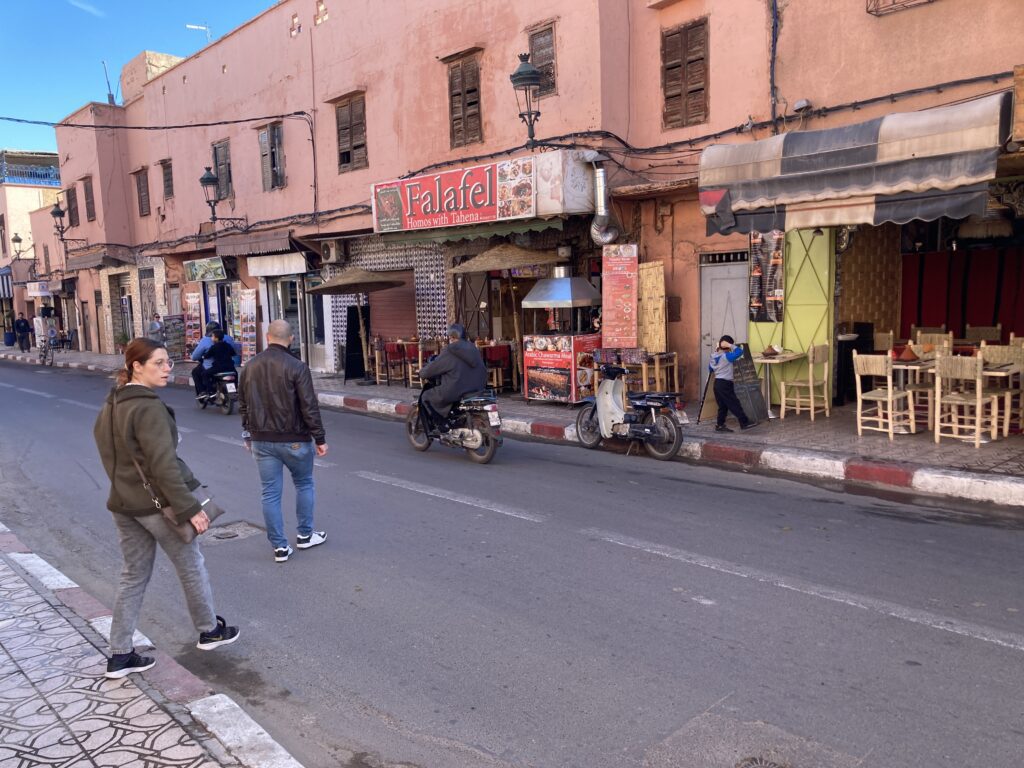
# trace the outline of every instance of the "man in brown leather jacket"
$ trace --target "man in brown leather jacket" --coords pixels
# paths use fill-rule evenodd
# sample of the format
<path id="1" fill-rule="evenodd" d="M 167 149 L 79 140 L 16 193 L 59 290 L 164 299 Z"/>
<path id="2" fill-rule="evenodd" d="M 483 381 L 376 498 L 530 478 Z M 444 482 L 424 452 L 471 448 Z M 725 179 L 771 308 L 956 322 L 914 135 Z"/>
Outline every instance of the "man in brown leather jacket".
<path id="1" fill-rule="evenodd" d="M 326 538 L 325 532 L 314 530 L 315 489 L 313 476 L 314 458 L 326 455 L 328 449 L 317 398 L 308 366 L 288 352 L 294 335 L 286 320 L 275 320 L 270 324 L 267 334 L 268 347 L 245 365 L 240 374 L 238 399 L 246 446 L 255 458 L 262 485 L 262 511 L 276 562 L 286 562 L 293 552 L 284 533 L 281 505 L 284 466 L 289 469 L 296 492 L 297 548 L 306 549 L 322 544 Z"/>

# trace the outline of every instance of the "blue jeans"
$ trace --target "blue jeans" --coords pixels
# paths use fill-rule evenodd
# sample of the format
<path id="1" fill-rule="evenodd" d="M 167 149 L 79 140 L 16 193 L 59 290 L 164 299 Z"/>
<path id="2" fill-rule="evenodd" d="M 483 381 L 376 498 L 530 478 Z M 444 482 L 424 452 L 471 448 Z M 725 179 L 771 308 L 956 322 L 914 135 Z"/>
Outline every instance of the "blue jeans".
<path id="1" fill-rule="evenodd" d="M 291 474 L 296 493 L 297 532 L 299 536 L 309 536 L 313 529 L 315 494 L 313 474 L 315 450 L 313 441 L 289 443 L 262 441 L 252 441 L 252 454 L 255 458 L 262 485 L 262 509 L 268 539 L 275 549 L 288 547 L 288 540 L 284 533 L 281 506 L 283 486 L 283 468 L 287 467 Z"/>

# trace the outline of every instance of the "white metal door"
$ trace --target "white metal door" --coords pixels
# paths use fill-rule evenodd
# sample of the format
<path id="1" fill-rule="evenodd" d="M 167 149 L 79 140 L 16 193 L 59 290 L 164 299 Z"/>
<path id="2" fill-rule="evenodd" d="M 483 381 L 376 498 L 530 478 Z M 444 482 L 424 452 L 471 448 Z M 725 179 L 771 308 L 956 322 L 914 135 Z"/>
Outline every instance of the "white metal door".
<path id="1" fill-rule="evenodd" d="M 701 392 L 705 386 L 708 376 L 707 366 L 710 355 L 721 336 L 728 334 L 738 343 L 747 342 L 747 316 L 748 266 L 746 262 L 706 265 L 701 267 Z"/>

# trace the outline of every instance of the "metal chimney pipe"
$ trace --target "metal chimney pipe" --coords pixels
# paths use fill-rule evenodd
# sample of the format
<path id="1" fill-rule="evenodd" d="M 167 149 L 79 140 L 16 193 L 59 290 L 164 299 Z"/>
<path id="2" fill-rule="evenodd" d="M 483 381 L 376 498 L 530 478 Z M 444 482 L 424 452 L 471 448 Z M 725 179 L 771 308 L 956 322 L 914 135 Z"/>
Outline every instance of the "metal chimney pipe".
<path id="1" fill-rule="evenodd" d="M 613 243 L 618 237 L 620 233 L 618 226 L 613 222 L 610 205 L 610 194 L 607 183 L 607 171 L 600 162 L 594 162 L 594 182 L 595 214 L 590 230 L 591 238 L 596 245 L 605 245 Z"/>

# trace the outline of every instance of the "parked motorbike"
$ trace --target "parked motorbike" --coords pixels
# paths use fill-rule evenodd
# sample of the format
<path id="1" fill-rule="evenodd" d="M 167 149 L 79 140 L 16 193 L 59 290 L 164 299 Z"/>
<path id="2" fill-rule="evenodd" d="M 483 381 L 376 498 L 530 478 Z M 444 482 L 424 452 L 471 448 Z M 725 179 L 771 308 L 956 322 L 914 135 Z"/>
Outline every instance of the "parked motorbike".
<path id="1" fill-rule="evenodd" d="M 433 381 L 425 381 L 417 403 L 406 418 L 407 436 L 412 447 L 419 451 L 426 451 L 434 439 L 447 446 L 464 449 L 469 459 L 476 463 L 487 464 L 494 458 L 498 447 L 502 444 L 501 423 L 496 397 L 491 389 L 467 395 L 453 406 L 445 424 L 440 428 L 432 424 L 423 402 L 423 394 L 435 386 Z"/>
<path id="2" fill-rule="evenodd" d="M 222 372 L 214 375 L 214 391 L 201 394 L 196 403 L 204 410 L 211 405 L 218 407 L 224 415 L 232 415 L 237 399 L 237 390 L 238 376 L 236 372 Z"/>
<path id="3" fill-rule="evenodd" d="M 628 406 L 623 407 L 626 369 L 605 363 L 600 368 L 602 378 L 595 397 L 588 397 L 577 416 L 576 427 L 579 441 L 586 448 L 596 448 L 602 440 L 616 438 L 641 441 L 650 457 L 660 460 L 669 460 L 677 454 L 682 442 L 682 433 L 675 409 L 677 393 L 651 392 L 627 393 Z"/>

